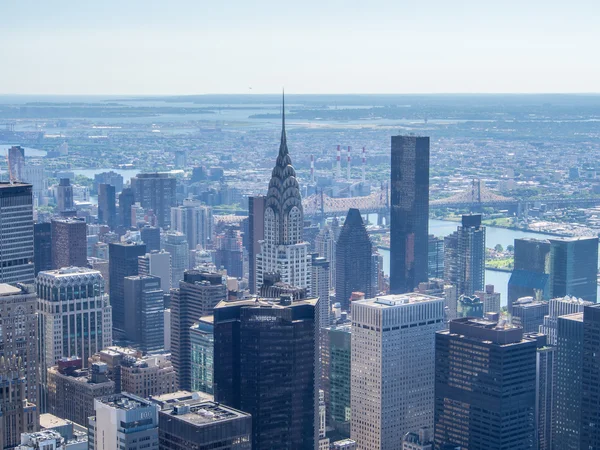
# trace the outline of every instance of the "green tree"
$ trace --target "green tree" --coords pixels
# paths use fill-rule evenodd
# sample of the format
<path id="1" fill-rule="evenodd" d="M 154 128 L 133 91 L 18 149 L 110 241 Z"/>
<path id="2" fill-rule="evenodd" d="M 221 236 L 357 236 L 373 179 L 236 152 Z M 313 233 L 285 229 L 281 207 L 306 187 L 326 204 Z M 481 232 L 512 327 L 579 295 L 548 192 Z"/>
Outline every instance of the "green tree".
<path id="1" fill-rule="evenodd" d="M 514 253 L 514 246 L 509 244 L 507 247 L 507 251 L 512 253 L 513 251 Z"/>
<path id="2" fill-rule="evenodd" d="M 494 248 L 496 252 L 503 252 L 503 250 L 504 250 L 502 245 L 501 244 L 497 244 Z"/>

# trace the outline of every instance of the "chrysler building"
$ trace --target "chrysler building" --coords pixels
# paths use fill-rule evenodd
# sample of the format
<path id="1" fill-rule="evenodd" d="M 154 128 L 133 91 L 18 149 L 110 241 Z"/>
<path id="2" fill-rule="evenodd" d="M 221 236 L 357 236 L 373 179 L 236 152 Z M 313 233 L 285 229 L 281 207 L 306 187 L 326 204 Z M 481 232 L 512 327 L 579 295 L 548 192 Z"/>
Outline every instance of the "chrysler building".
<path id="1" fill-rule="evenodd" d="M 263 284 L 264 274 L 276 272 L 280 274 L 282 282 L 301 288 L 306 288 L 310 293 L 311 273 L 311 258 L 308 242 L 303 241 L 303 210 L 299 186 L 289 153 L 286 140 L 285 123 L 285 104 L 283 101 L 282 110 L 282 128 L 279 152 L 269 185 L 265 203 L 264 222 L 264 239 L 261 243 L 261 250 L 256 259 L 256 284 L 258 289 Z"/>

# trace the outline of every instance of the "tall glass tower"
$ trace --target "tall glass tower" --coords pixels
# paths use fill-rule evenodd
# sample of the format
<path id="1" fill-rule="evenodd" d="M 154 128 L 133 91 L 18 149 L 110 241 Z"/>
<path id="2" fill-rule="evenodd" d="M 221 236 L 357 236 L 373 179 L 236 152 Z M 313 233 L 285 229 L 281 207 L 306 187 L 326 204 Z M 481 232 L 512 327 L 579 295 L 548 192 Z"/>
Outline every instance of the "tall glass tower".
<path id="1" fill-rule="evenodd" d="M 403 136 L 392 136 L 391 141 L 391 240 L 390 263 L 390 286 L 392 293 L 402 293 L 411 292 L 420 282 L 428 281 L 428 226 L 429 204 L 429 160 L 430 142 L 429 137 Z"/>

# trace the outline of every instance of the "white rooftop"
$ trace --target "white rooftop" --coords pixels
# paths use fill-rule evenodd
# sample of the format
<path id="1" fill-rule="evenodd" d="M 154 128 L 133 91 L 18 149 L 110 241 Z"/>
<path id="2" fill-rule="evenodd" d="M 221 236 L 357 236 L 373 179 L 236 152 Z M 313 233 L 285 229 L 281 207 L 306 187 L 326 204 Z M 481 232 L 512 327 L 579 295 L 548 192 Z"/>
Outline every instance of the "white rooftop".
<path id="1" fill-rule="evenodd" d="M 408 305 L 435 301 L 438 302 L 442 300 L 441 298 L 414 292 L 410 293 L 394 294 L 379 296 L 374 298 L 356 301 L 352 304 L 361 304 L 383 309 L 390 307 L 398 307 Z"/>

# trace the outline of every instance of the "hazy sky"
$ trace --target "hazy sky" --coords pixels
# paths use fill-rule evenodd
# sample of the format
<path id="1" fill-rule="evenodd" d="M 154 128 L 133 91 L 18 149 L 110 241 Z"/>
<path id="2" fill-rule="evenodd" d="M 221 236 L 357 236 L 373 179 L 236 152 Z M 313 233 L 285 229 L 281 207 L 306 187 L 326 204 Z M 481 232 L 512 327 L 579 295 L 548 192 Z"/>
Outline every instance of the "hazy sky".
<path id="1" fill-rule="evenodd" d="M 358 0 L 287 0 L 0 0 L 0 94 L 155 94 L 266 93 L 279 92 L 283 85 L 289 93 L 412 93 L 465 92 L 600 92 L 600 0 Z"/>

